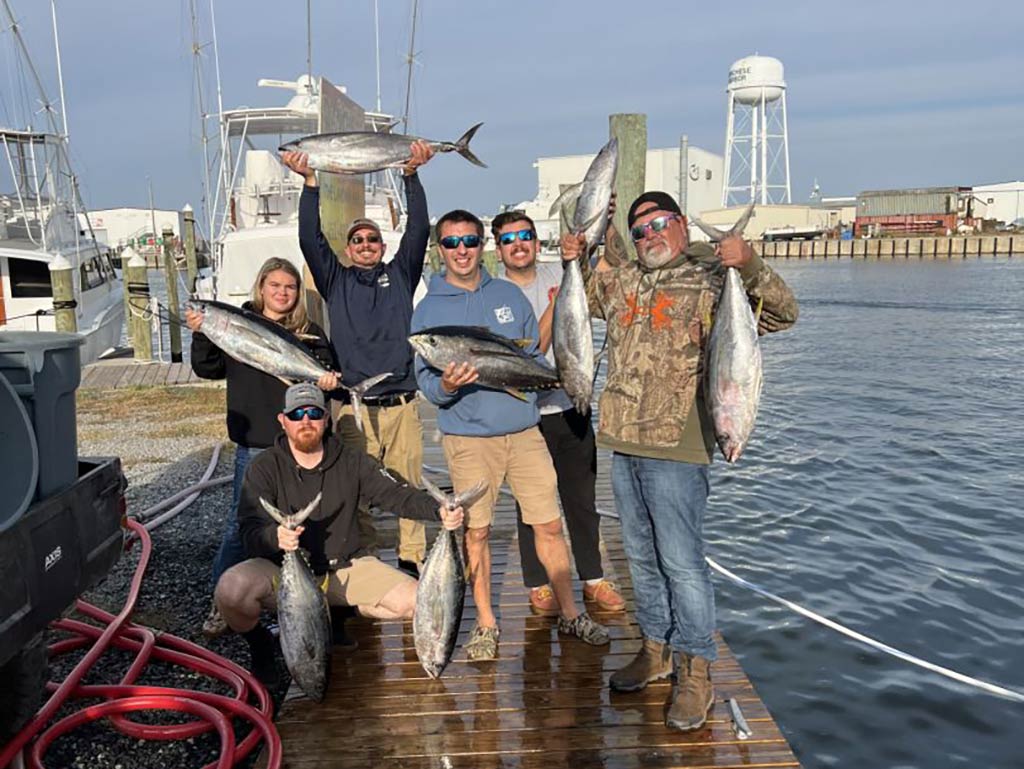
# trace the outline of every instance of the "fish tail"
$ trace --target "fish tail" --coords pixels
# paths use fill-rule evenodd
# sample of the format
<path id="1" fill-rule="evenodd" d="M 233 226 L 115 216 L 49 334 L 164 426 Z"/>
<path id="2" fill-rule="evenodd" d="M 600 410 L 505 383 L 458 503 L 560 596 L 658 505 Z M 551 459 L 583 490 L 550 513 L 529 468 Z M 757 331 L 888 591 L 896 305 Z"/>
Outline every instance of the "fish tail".
<path id="1" fill-rule="evenodd" d="M 469 143 L 477 131 L 483 124 L 482 122 L 473 126 L 469 129 L 456 141 L 454 146 L 456 151 L 471 163 L 481 167 L 487 167 L 469 148 Z"/>

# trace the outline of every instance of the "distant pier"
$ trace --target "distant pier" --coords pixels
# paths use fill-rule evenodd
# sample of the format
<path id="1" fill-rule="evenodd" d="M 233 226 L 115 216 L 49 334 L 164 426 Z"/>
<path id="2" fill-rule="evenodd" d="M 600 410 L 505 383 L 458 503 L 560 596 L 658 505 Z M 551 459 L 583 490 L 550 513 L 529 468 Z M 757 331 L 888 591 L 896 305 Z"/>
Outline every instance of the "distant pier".
<path id="1" fill-rule="evenodd" d="M 1024 253 L 1024 234 L 1013 234 L 940 237 L 880 238 L 845 240 L 831 239 L 770 241 L 754 241 L 752 245 L 756 253 L 766 258 L 835 259 L 845 258 L 856 259 L 904 259 L 943 260 L 1019 254 Z"/>

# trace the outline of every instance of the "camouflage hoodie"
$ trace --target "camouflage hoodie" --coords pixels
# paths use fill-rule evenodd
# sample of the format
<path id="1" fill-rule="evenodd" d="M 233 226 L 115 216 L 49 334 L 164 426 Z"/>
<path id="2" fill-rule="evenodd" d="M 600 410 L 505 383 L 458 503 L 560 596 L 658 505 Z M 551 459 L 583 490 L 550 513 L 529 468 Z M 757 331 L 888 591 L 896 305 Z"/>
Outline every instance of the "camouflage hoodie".
<path id="1" fill-rule="evenodd" d="M 599 446 L 630 455 L 703 464 L 711 463 L 715 442 L 712 421 L 703 401 L 705 350 L 714 312 L 725 276 L 710 244 L 691 244 L 678 260 L 660 269 L 648 271 L 633 260 L 602 272 L 585 269 L 590 313 L 607 321 L 608 367 L 607 381 L 600 398 Z M 761 334 L 786 329 L 795 323 L 798 313 L 797 301 L 784 281 L 756 254 L 740 272 L 752 304 L 764 300 L 758 328 Z"/>

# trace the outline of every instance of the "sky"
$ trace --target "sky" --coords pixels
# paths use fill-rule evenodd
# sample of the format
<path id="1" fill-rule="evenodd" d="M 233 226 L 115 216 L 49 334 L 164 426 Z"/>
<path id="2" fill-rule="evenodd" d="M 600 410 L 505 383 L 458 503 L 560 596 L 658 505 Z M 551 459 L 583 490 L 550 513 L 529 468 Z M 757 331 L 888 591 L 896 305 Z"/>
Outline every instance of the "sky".
<path id="1" fill-rule="evenodd" d="M 674 147 L 685 133 L 691 144 L 722 155 L 725 141 L 727 74 L 732 61 L 754 53 L 777 57 L 785 65 L 793 200 L 805 202 L 816 179 L 825 196 L 853 195 L 864 189 L 976 184 L 1024 179 L 1024 4 L 1000 2 L 743 2 L 725 3 L 580 1 L 419 0 L 409 132 L 435 139 L 454 140 L 473 123 L 484 121 L 472 148 L 490 167 L 479 169 L 454 154 L 438 157 L 422 172 L 432 216 L 456 206 L 491 214 L 501 205 L 536 197 L 536 158 L 596 151 L 607 139 L 609 113 L 646 113 L 649 147 Z M 157 208 L 200 207 L 202 164 L 188 0 L 57 0 L 73 164 L 89 208 L 148 205 L 147 179 L 151 179 Z M 306 2 L 302 0 L 214 0 L 224 107 L 285 104 L 290 92 L 256 87 L 258 78 L 292 79 L 306 71 Z M 368 109 L 376 100 L 373 0 L 312 0 L 312 70 L 347 88 L 350 96 Z M 382 106 L 385 112 L 402 114 L 405 96 L 412 0 L 380 0 Z M 48 1 L 10 0 L 51 99 L 58 95 Z M 29 101 L 20 87 L 5 18 L 0 43 L 0 123 L 19 119 Z M 210 42 L 209 0 L 196 0 L 201 15 L 200 43 Z M 201 64 L 212 75 L 213 49 L 205 45 Z"/>

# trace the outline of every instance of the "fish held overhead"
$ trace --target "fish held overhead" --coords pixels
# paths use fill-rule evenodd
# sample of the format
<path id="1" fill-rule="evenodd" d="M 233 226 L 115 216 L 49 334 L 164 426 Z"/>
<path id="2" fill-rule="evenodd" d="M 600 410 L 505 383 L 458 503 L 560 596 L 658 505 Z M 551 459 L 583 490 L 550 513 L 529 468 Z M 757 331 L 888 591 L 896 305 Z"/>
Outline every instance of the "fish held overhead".
<path id="1" fill-rule="evenodd" d="M 390 168 L 398 168 L 404 166 L 411 156 L 411 147 L 414 142 L 425 141 L 437 153 L 456 152 L 475 165 L 482 167 L 487 167 L 469 148 L 469 143 L 483 122 L 470 127 L 457 141 L 437 141 L 409 135 L 360 131 L 312 135 L 289 142 L 279 147 L 280 152 L 299 151 L 307 154 L 309 167 L 321 171 L 340 174 L 366 174 Z"/>

